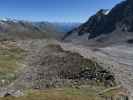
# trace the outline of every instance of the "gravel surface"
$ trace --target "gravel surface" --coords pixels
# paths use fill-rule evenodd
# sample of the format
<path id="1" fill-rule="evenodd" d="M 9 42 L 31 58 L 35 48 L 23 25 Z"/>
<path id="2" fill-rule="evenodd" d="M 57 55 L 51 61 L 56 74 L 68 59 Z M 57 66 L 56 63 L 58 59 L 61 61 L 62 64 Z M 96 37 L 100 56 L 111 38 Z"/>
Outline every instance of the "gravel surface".
<path id="1" fill-rule="evenodd" d="M 62 43 L 55 40 L 27 40 L 23 41 L 17 41 L 17 45 L 22 48 L 23 48 L 28 51 L 31 51 L 29 52 L 30 56 L 25 60 L 30 61 L 35 60 L 31 58 L 37 57 L 37 56 L 33 54 L 38 54 L 41 50 L 41 49 L 45 48 L 46 45 L 51 44 L 59 44 L 63 49 L 64 50 L 76 53 L 78 53 L 84 57 L 85 58 L 93 59 L 95 60 L 105 68 L 109 70 L 113 73 L 114 73 L 116 79 L 118 83 L 119 83 L 128 90 L 131 94 L 132 96 L 133 92 L 133 46 L 131 45 L 124 44 L 122 45 L 113 45 L 108 47 L 100 48 L 96 48 L 95 50 L 90 47 L 81 45 L 77 45 L 70 43 Z M 38 58 L 35 59 L 39 59 L 39 56 Z"/>
<path id="2" fill-rule="evenodd" d="M 62 47 L 63 49 L 68 50 L 73 52 L 77 52 L 79 53 L 86 58 L 91 58 L 96 60 L 100 63 L 107 69 L 113 72 L 119 84 L 119 81 L 121 85 L 127 89 L 128 89 L 128 90 L 131 94 L 132 96 L 133 94 L 133 46 L 131 45 L 124 44 L 122 45 L 116 45 L 108 47 L 102 48 L 98 48 L 98 49 L 94 51 L 95 50 L 91 50 L 91 48 L 83 46 L 84 45 L 74 45 L 70 43 L 69 44 L 63 43 L 59 43 Z"/>

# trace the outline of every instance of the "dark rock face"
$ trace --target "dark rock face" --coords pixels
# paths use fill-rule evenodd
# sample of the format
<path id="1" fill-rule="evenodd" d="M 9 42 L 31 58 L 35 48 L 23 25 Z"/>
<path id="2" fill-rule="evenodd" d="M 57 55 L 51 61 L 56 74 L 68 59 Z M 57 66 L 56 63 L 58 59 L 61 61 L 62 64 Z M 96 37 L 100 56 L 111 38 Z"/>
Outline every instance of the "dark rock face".
<path id="1" fill-rule="evenodd" d="M 87 22 L 83 24 L 79 27 L 67 33 L 67 34 L 64 38 L 64 39 L 68 36 L 72 34 L 73 32 L 77 32 L 79 36 L 80 35 L 83 35 L 85 33 L 90 33 L 89 38 L 90 40 L 90 38 L 94 38 L 102 34 L 107 34 L 112 32 L 117 29 L 118 29 L 122 30 L 120 31 L 133 32 L 133 1 L 131 0 L 128 0 L 124 1 L 118 4 L 113 8 L 111 10 L 107 15 L 106 10 L 103 10 L 103 9 L 97 12 L 94 16 L 90 17 L 90 18 Z"/>
<path id="2" fill-rule="evenodd" d="M 99 26 L 102 24 L 104 24 L 106 21 L 105 15 L 106 16 L 104 12 L 106 12 L 106 10 L 105 10 L 101 9 L 103 10 L 98 11 L 96 15 L 92 16 L 89 20 L 90 21 L 88 21 L 84 24 L 83 25 L 81 28 L 80 26 L 79 35 L 83 35 L 82 34 L 87 32 L 88 33 L 94 33 L 93 35 L 95 36 L 89 36 L 92 37 L 99 35 L 97 34 L 96 33 L 99 32 L 99 34 L 102 29 L 100 28 L 103 28 Z M 88 27 L 89 25 L 89 29 Z M 99 27 L 97 27 L 98 25 Z"/>
<path id="3" fill-rule="evenodd" d="M 3 96 L 6 97 L 13 96 L 9 93 L 7 93 Z"/>
<path id="4" fill-rule="evenodd" d="M 128 42 L 126 43 L 133 44 L 133 39 L 130 39 L 126 41 Z"/>

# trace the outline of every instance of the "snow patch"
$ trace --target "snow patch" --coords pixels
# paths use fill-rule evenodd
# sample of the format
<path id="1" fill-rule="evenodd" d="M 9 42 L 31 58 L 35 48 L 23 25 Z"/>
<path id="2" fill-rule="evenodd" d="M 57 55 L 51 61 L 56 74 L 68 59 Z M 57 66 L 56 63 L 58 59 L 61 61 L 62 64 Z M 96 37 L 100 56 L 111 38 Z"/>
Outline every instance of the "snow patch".
<path id="1" fill-rule="evenodd" d="M 10 21 L 16 23 L 18 22 L 18 20 L 9 18 L 0 18 L 0 23 L 3 24 L 5 22 Z"/>
<path id="2" fill-rule="evenodd" d="M 108 15 L 110 12 L 110 10 L 107 10 L 105 13 L 105 15 Z"/>

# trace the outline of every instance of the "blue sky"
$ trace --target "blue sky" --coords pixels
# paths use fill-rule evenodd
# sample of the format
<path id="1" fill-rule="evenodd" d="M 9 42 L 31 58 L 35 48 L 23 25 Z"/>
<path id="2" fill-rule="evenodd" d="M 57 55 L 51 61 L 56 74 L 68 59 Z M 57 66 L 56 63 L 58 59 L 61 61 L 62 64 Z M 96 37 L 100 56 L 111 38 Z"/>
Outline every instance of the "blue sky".
<path id="1" fill-rule="evenodd" d="M 123 0 L 0 0 L 0 16 L 1 18 L 6 17 L 24 20 L 37 21 L 42 21 L 59 22 L 82 22 L 86 21 L 89 17 L 90 16 L 96 12 L 98 10 L 102 8 L 109 9 L 111 9 L 113 6 Z"/>

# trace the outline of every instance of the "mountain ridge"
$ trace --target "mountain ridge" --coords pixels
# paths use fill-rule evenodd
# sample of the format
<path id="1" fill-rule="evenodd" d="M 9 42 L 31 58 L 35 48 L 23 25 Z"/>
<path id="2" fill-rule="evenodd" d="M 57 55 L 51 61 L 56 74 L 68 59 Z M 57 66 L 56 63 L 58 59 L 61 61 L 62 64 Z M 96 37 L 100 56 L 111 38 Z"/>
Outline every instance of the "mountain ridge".
<path id="1" fill-rule="evenodd" d="M 18 20 L 9 18 L 3 18 L 1 19 L 0 20 L 0 34 L 1 38 L 12 39 L 18 39 L 35 38 L 47 38 L 51 37 L 53 38 L 60 39 L 64 34 L 66 32 L 79 25 L 79 23 L 74 23 L 76 24 L 72 23 L 69 24 L 65 23 L 55 23 L 43 21 L 41 22 L 35 22 L 22 20 Z"/>
<path id="2" fill-rule="evenodd" d="M 72 37 L 70 36 L 74 33 L 77 33 L 77 36 L 82 36 L 80 35 L 88 34 L 88 39 L 93 39 L 100 36 L 105 34 L 106 35 L 107 35 L 115 31 L 116 30 L 120 30 L 122 32 L 133 32 L 133 16 L 132 18 L 133 14 L 133 4 L 131 0 L 126 0 L 121 2 L 115 6 L 106 14 L 107 11 L 103 9 L 99 10 L 96 14 L 90 17 L 88 21 L 76 28 L 68 32 L 63 38 L 63 40 L 68 39 L 66 38 Z"/>

